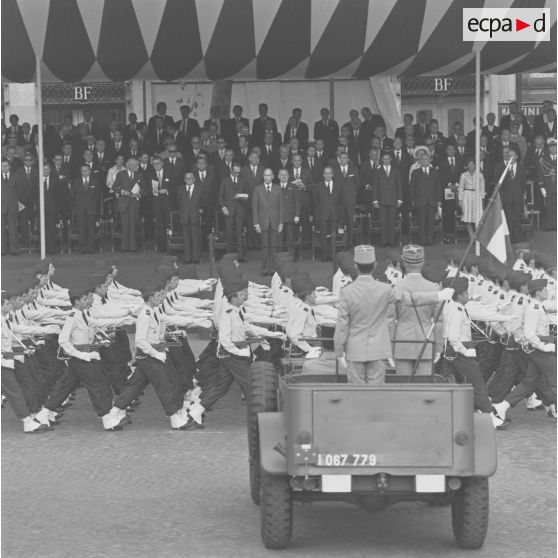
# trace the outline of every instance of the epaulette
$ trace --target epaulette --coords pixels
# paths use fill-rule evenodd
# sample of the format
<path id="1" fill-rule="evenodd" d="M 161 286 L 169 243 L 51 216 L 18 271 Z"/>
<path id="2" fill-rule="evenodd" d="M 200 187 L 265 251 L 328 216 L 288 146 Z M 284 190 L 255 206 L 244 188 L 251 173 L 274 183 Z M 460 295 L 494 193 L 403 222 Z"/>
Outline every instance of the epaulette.
<path id="1" fill-rule="evenodd" d="M 463 308 L 459 306 L 457 307 L 459 311 L 463 311 Z"/>
<path id="2" fill-rule="evenodd" d="M 304 307 L 303 310 L 306 312 L 308 312 L 309 308 L 308 307 Z"/>
<path id="3" fill-rule="evenodd" d="M 538 304 L 535 304 L 534 303 L 533 308 L 537 310 L 539 309 L 539 305 Z"/>
<path id="4" fill-rule="evenodd" d="M 226 313 L 231 313 L 232 312 L 232 308 L 230 308 L 226 310 Z"/>
<path id="5" fill-rule="evenodd" d="M 503 292 L 500 296 L 500 300 L 506 299 L 505 298 L 505 294 Z"/>
<path id="6" fill-rule="evenodd" d="M 150 313 L 150 309 L 148 308 L 146 308 L 145 311 L 145 315 L 149 316 L 151 315 Z"/>
<path id="7" fill-rule="evenodd" d="M 512 302 L 514 302 L 516 295 L 512 295 L 511 299 L 509 300 Z"/>
<path id="8" fill-rule="evenodd" d="M 476 281 L 476 280 L 474 276 L 470 276 L 469 278 L 469 282 L 471 283 L 475 283 Z"/>
<path id="9" fill-rule="evenodd" d="M 76 312 L 74 311 L 72 311 L 69 315 L 69 317 L 75 317 Z"/>
<path id="10" fill-rule="evenodd" d="M 483 284 L 484 282 L 485 281 L 481 279 L 478 283 L 479 286 Z"/>
<path id="11" fill-rule="evenodd" d="M 492 284 L 490 287 L 489 285 L 488 291 L 491 292 L 493 287 Z"/>
<path id="12" fill-rule="evenodd" d="M 522 305 L 523 303 L 523 297 L 519 297 L 517 303 L 518 305 Z"/>

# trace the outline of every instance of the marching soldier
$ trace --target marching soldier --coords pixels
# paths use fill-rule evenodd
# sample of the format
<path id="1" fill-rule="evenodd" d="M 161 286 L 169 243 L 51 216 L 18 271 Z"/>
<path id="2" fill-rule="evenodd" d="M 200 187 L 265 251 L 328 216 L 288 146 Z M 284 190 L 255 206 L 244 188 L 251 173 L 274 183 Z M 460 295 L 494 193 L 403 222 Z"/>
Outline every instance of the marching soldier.
<path id="1" fill-rule="evenodd" d="M 313 347 L 309 342 L 299 339 L 302 337 L 317 337 L 317 323 L 313 308 L 316 303 L 315 283 L 305 274 L 299 273 L 292 278 L 291 284 L 294 295 L 292 302 L 288 310 L 289 318 L 286 327 L 286 333 L 291 342 L 302 351 L 307 359 L 316 358 L 320 355 L 320 351 L 319 347 Z"/>

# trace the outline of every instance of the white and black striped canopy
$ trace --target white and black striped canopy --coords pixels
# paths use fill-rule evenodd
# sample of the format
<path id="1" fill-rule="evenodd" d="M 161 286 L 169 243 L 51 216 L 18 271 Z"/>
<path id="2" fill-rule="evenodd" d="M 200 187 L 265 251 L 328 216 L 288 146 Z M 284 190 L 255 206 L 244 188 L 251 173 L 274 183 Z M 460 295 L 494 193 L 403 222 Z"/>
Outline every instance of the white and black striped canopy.
<path id="1" fill-rule="evenodd" d="M 474 43 L 461 41 L 462 8 L 487 7 L 516 8 L 550 7 L 552 15 L 551 42 L 495 42 L 482 45 L 482 71 L 486 73 L 511 73 L 556 70 L 556 0 L 2 0 L 2 75 L 7 81 L 30 82 L 35 80 L 36 54 L 42 59 L 43 80 L 73 82 L 143 80 L 219 80 L 313 79 L 327 77 L 364 78 L 385 74 L 401 76 L 474 74 Z"/>

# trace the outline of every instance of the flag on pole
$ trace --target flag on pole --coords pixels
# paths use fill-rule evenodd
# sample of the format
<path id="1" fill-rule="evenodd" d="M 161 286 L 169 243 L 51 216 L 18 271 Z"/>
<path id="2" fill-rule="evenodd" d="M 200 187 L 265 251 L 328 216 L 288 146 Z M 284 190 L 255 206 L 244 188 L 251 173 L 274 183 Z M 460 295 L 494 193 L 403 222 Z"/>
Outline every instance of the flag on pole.
<path id="1" fill-rule="evenodd" d="M 491 204 L 487 208 L 481 228 L 477 232 L 477 239 L 480 243 L 489 253 L 489 260 L 490 268 L 498 275 L 505 273 L 506 267 L 512 253 L 509 231 L 500 195 L 496 194 L 495 198 Z"/>

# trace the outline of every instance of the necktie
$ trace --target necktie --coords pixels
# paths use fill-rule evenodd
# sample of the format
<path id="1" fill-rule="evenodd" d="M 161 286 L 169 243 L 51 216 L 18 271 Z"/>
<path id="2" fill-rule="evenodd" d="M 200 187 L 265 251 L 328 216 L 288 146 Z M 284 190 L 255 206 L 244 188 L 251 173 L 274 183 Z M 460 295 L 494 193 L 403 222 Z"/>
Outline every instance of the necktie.
<path id="1" fill-rule="evenodd" d="M 133 178 L 133 173 L 131 172 L 129 172 L 129 177 L 131 181 Z"/>
<path id="2" fill-rule="evenodd" d="M 87 189 L 88 185 L 88 178 L 84 178 L 84 188 Z"/>
<path id="3" fill-rule="evenodd" d="M 295 179 L 299 179 L 300 177 L 300 171 L 299 169 L 295 169 Z"/>
<path id="4" fill-rule="evenodd" d="M 391 167 L 387 166 L 385 168 L 386 175 L 389 177 L 390 173 L 390 168 Z"/>
<path id="5" fill-rule="evenodd" d="M 252 165 L 252 170 L 254 177 L 256 177 L 257 167 L 253 166 Z"/>
<path id="6" fill-rule="evenodd" d="M 266 185 L 267 194 L 268 193 L 272 192 L 271 191 L 271 187 L 270 185 Z"/>
<path id="7" fill-rule="evenodd" d="M 32 170 L 28 167 L 26 167 L 26 171 L 28 179 L 30 176 L 30 170 Z"/>
<path id="8" fill-rule="evenodd" d="M 233 179 L 233 183 L 236 184 L 237 182 L 237 180 L 235 176 Z"/>
<path id="9" fill-rule="evenodd" d="M 511 180 L 513 180 L 515 176 L 514 170 L 514 166 L 512 165 L 510 168 L 509 172 Z"/>
<path id="10" fill-rule="evenodd" d="M 453 173 L 455 168 L 454 164 L 454 160 L 453 156 L 450 160 L 450 165 L 452 173 Z"/>
<path id="11" fill-rule="evenodd" d="M 201 180 L 204 181 L 205 179 L 205 171 L 202 171 L 201 174 Z"/>
<path id="12" fill-rule="evenodd" d="M 87 318 L 86 313 L 87 312 L 83 311 L 82 312 L 83 319 L 85 323 L 88 327 L 88 324 L 89 326 Z"/>
<path id="13" fill-rule="evenodd" d="M 161 171 L 158 171 L 158 177 L 159 189 L 161 186 L 162 180 L 162 176 L 160 175 L 162 175 Z"/>
<path id="14" fill-rule="evenodd" d="M 399 164 L 400 161 L 400 151 L 396 151 L 396 159 Z"/>
<path id="15" fill-rule="evenodd" d="M 44 186 L 45 190 L 49 191 L 48 190 L 48 180 L 46 177 L 44 180 Z"/>
<path id="16" fill-rule="evenodd" d="M 175 170 L 174 169 L 175 163 L 174 164 L 174 159 L 170 159 L 170 163 L 171 169 Z"/>
<path id="17" fill-rule="evenodd" d="M 191 200 L 192 194 L 192 186 L 188 186 L 189 199 L 190 198 Z"/>

